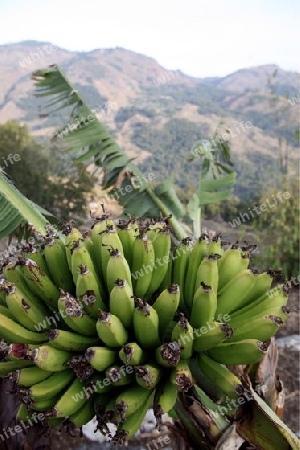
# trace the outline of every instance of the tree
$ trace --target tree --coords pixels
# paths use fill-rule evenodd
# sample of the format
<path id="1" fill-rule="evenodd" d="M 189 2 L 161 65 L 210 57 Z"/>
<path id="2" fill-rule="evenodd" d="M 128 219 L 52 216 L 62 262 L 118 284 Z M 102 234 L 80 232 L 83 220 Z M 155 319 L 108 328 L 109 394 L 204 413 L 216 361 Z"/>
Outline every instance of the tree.
<path id="1" fill-rule="evenodd" d="M 91 192 L 94 185 L 94 179 L 86 170 L 84 164 L 74 164 L 64 155 L 61 156 L 61 149 L 59 148 L 50 153 L 46 148 L 41 145 L 31 136 L 27 125 L 21 125 L 12 120 L 0 125 L 0 164 L 7 175 L 13 182 L 18 189 L 29 199 L 58 217 L 63 220 L 68 219 L 71 215 L 86 218 L 87 195 Z M 57 175 L 55 173 L 63 163 L 66 168 Z"/>

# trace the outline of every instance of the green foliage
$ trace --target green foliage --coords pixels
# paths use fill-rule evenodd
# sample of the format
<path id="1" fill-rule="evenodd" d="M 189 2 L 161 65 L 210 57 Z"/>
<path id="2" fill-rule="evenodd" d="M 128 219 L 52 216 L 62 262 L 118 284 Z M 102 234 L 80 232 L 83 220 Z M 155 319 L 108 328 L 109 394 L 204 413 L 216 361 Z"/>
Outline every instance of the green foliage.
<path id="1" fill-rule="evenodd" d="M 183 85 L 174 85 L 166 83 L 159 86 L 160 94 L 164 96 L 169 96 L 178 104 L 190 103 L 199 107 L 198 112 L 201 114 L 217 114 L 224 117 L 229 115 L 225 108 L 221 104 L 224 99 L 228 96 L 228 91 L 223 90 L 200 83 L 195 86 L 191 87 Z"/>
<path id="2" fill-rule="evenodd" d="M 94 109 L 101 108 L 105 103 L 108 99 L 104 96 L 100 94 L 98 90 L 93 86 L 85 85 L 78 83 L 74 83 L 74 88 L 78 90 L 81 94 L 85 101 L 90 105 L 91 109 Z"/>
<path id="3" fill-rule="evenodd" d="M 159 179 L 163 179 L 172 173 L 174 177 L 174 181 L 177 187 L 183 191 L 188 190 L 195 192 L 197 187 L 200 167 L 200 159 L 191 164 L 188 160 L 191 155 L 191 150 L 197 141 L 198 142 L 202 139 L 209 139 L 206 129 L 196 124 L 185 119 L 171 119 L 160 129 L 151 128 L 149 124 L 140 122 L 134 129 L 132 137 L 134 144 L 141 148 L 150 152 L 152 156 L 144 160 L 139 166 L 144 173 L 154 172 L 159 175 Z M 245 201 L 257 198 L 257 192 L 264 188 L 270 179 L 277 170 L 277 164 L 275 159 L 257 152 L 246 155 L 249 162 L 236 154 L 232 154 L 232 161 L 238 176 L 238 182 L 235 187 L 234 194 Z"/>
<path id="4" fill-rule="evenodd" d="M 295 180 L 284 189 L 269 191 L 262 195 L 259 201 L 260 205 L 264 203 L 269 199 L 270 203 L 274 205 L 275 201 L 272 195 L 277 198 L 278 204 L 266 210 L 263 214 L 259 215 L 257 219 L 257 227 L 262 234 L 260 246 L 262 250 L 256 262 L 261 266 L 268 266 L 277 269 L 282 269 L 285 278 L 298 277 L 300 269 L 299 264 L 300 211 L 300 201 L 299 180 Z M 283 192 L 287 192 L 291 195 L 287 200 L 279 201 L 277 195 L 279 191 Z"/>
<path id="5" fill-rule="evenodd" d="M 34 73 L 32 77 L 35 81 L 36 87 L 36 96 L 40 98 L 45 97 L 50 97 L 46 105 L 46 110 L 50 114 L 66 108 L 73 107 L 68 122 L 56 132 L 53 140 L 57 142 L 60 140 L 69 153 L 76 157 L 76 161 L 88 163 L 92 162 L 102 170 L 102 185 L 105 189 L 114 188 L 118 185 L 118 189 L 122 188 L 126 194 L 119 197 L 119 203 L 125 207 L 127 212 L 136 215 L 148 215 L 156 217 L 162 214 L 166 216 L 175 212 L 170 222 L 179 240 L 185 236 L 186 232 L 178 220 L 178 200 L 173 187 L 165 191 L 165 185 L 157 185 L 154 190 L 144 178 L 139 169 L 118 145 L 103 124 L 98 121 L 96 117 L 86 123 L 78 125 L 80 117 L 87 117 L 93 114 L 91 109 L 62 73 L 58 67 L 54 66 Z M 139 188 L 134 188 L 135 180 L 139 180 Z M 163 190 L 163 195 L 158 196 L 159 190 Z M 130 192 L 126 190 L 126 186 L 131 188 Z"/>
<path id="6" fill-rule="evenodd" d="M 54 214 L 62 220 L 66 220 L 72 217 L 78 216 L 85 220 L 88 212 L 87 206 L 87 202 L 95 183 L 95 178 L 87 172 L 85 166 L 82 164 L 75 164 L 72 168 L 72 173 L 65 176 L 56 177 L 50 181 L 48 202 L 45 206 L 47 210 Z"/>
<path id="7" fill-rule="evenodd" d="M 30 136 L 27 125 L 20 125 L 15 121 L 9 121 L 4 124 L 0 124 L 0 159 L 2 167 L 6 173 L 14 182 L 17 188 L 29 199 L 43 207 L 46 207 L 48 194 L 45 188 L 47 184 L 49 165 L 49 161 L 45 149 L 40 145 Z M 16 160 L 11 163 L 8 159 L 9 154 L 14 155 Z"/>
<path id="8" fill-rule="evenodd" d="M 135 106 L 131 106 L 129 107 L 121 107 L 118 111 L 115 117 L 115 122 L 118 124 L 122 124 L 136 114 L 139 114 L 147 118 L 154 118 L 156 115 L 156 111 L 153 109 L 150 110 L 139 108 Z"/>
<path id="9" fill-rule="evenodd" d="M 93 186 L 93 179 L 87 174 L 83 165 L 74 166 L 72 162 L 63 157 L 59 160 L 57 156 L 59 151 L 58 149 L 49 156 L 48 150 L 36 142 L 30 134 L 27 125 L 20 125 L 15 121 L 9 121 L 4 124 L 0 124 L 0 164 L 8 176 L 25 197 L 61 219 L 65 219 L 69 217 L 69 212 L 82 217 L 86 217 L 86 211 L 87 195 L 91 190 Z M 67 163 L 65 169 L 58 175 L 53 176 L 54 168 L 62 165 L 63 160 Z"/>
<path id="10" fill-rule="evenodd" d="M 40 208 L 20 193 L 6 176 L 1 169 L 0 172 L 0 203 L 1 207 L 0 234 L 0 239 L 1 239 L 12 233 L 20 227 L 23 228 L 27 225 L 34 227 L 39 232 L 43 234 L 45 226 L 47 222 L 45 218 L 42 214 L 43 213 Z"/>
<path id="11" fill-rule="evenodd" d="M 181 188 L 185 188 L 186 184 L 192 180 L 195 188 L 198 182 L 200 163 L 190 164 L 187 159 L 190 155 L 190 151 L 196 142 L 201 140 L 204 136 L 199 126 L 185 119 L 170 119 L 162 129 L 158 129 L 150 128 L 148 124 L 142 123 L 137 124 L 134 130 L 132 137 L 134 144 L 145 150 L 151 152 L 152 156 L 139 165 L 143 172 L 152 172 L 159 173 L 160 179 L 164 179 L 173 173 L 174 178 L 174 183 Z"/>

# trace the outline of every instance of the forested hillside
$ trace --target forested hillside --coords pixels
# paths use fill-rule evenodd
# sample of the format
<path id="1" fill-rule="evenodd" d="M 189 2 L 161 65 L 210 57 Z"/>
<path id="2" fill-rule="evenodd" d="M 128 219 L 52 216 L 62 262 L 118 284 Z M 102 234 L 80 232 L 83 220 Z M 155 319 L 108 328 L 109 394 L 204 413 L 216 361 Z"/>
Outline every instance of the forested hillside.
<path id="1" fill-rule="evenodd" d="M 136 158 L 144 172 L 155 172 L 157 181 L 173 175 L 179 189 L 191 193 L 198 181 L 199 161 L 188 162 L 191 150 L 198 141 L 211 139 L 219 123 L 223 123 L 221 130 L 228 133 L 233 159 L 240 179 L 234 194 L 244 200 L 249 200 L 258 195 L 276 169 L 279 152 L 279 141 L 290 148 L 290 168 L 293 172 L 293 158 L 297 158 L 295 134 L 297 123 L 299 76 L 271 65 L 242 69 L 225 77 L 197 79 L 188 76 L 179 71 L 167 71 L 153 59 L 121 48 L 96 50 L 86 53 L 77 53 L 54 47 L 48 55 L 44 50 L 45 42 L 27 41 L 0 47 L 0 61 L 2 68 L 2 82 L 0 88 L 0 123 L 12 118 L 28 125 L 33 134 L 49 148 L 51 135 L 65 118 L 57 114 L 41 119 L 38 114 L 43 115 L 43 103 L 33 96 L 33 84 L 30 78 L 32 70 L 57 63 L 98 117 L 108 128 L 120 144 L 130 155 Z"/>

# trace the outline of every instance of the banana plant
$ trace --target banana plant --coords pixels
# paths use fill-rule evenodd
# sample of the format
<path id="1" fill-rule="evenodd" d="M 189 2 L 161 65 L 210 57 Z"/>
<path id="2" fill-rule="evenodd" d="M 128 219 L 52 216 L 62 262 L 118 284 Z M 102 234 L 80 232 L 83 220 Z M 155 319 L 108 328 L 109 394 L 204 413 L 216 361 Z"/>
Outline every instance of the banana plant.
<path id="1" fill-rule="evenodd" d="M 54 143 L 60 139 L 67 152 L 72 154 L 78 162 L 93 163 L 102 170 L 102 189 L 111 189 L 111 194 L 115 194 L 117 189 L 124 188 L 129 185 L 132 190 L 126 189 L 125 195 L 119 196 L 118 201 L 125 209 L 128 214 L 134 215 L 156 217 L 160 215 L 167 216 L 172 215 L 170 222 L 178 239 L 183 238 L 187 233 L 186 229 L 180 219 L 185 214 L 171 181 L 162 183 L 154 187 L 149 184 L 139 169 L 118 145 L 103 124 L 99 122 L 92 111 L 58 67 L 55 65 L 43 70 L 39 70 L 32 74 L 32 78 L 35 82 L 36 88 L 35 97 L 51 97 L 45 106 L 46 113 L 42 113 L 42 117 L 46 117 L 50 114 L 66 108 L 71 109 L 69 121 L 56 132 L 52 139 Z"/>
<path id="2" fill-rule="evenodd" d="M 118 145 L 102 123 L 100 123 L 78 92 L 62 72 L 58 66 L 54 65 L 46 69 L 39 70 L 33 73 L 32 77 L 36 87 L 35 96 L 39 98 L 50 97 L 41 116 L 44 117 L 66 108 L 71 112 L 68 122 L 58 129 L 52 139 L 54 143 L 60 140 L 68 152 L 74 156 L 77 162 L 93 163 L 102 169 L 102 189 L 110 189 L 110 194 L 116 197 L 127 213 L 131 215 L 153 217 L 173 215 L 169 221 L 178 240 L 186 236 L 191 230 L 182 222 L 183 218 L 194 223 L 194 235 L 200 235 L 199 209 L 202 205 L 216 202 L 226 198 L 231 194 L 231 190 L 219 191 L 223 188 L 234 184 L 236 174 L 227 168 L 232 165 L 228 144 L 224 141 L 219 142 L 216 149 L 208 150 L 201 155 L 202 165 L 198 192 L 192 197 L 187 209 L 183 206 L 176 193 L 171 177 L 165 181 L 155 186 L 144 179 L 141 172 L 137 166 Z M 125 189 L 129 185 L 135 189 Z M 123 192 L 122 196 L 117 195 L 119 191 Z M 138 180 L 139 188 L 135 187 Z M 225 172 L 228 176 L 222 177 Z M 195 146 L 194 152 L 198 150 Z"/>
<path id="3" fill-rule="evenodd" d="M 236 180 L 236 173 L 232 170 L 233 166 L 231 159 L 229 142 L 219 137 L 219 129 L 224 123 L 220 122 L 210 142 L 206 141 L 197 143 L 191 151 L 189 161 L 200 159 L 200 165 L 198 189 L 191 198 L 187 207 L 188 213 L 193 222 L 193 233 L 196 237 L 201 234 L 201 210 L 204 205 L 211 204 L 224 200 L 232 194 L 232 187 Z"/>
<path id="4" fill-rule="evenodd" d="M 178 239 L 187 235 L 187 229 L 179 219 L 186 217 L 186 211 L 176 195 L 171 179 L 156 186 L 150 186 L 134 163 L 116 143 L 105 128 L 95 117 L 78 93 L 61 72 L 57 66 L 35 72 L 32 76 L 36 84 L 36 96 L 41 97 L 51 97 L 47 104 L 48 114 L 64 108 L 71 108 L 70 119 L 68 123 L 55 133 L 54 141 L 61 139 L 70 153 L 76 157 L 77 161 L 92 162 L 102 170 L 103 178 L 102 186 L 115 192 L 121 185 L 127 194 L 118 199 L 125 210 L 132 215 L 165 216 L 172 214 L 171 224 Z M 216 397 L 215 404 L 200 387 L 196 387 L 192 396 L 180 394 L 173 413 L 180 421 L 181 430 L 185 435 L 193 448 L 225 450 L 228 446 L 228 433 L 237 432 L 239 439 L 250 442 L 258 448 L 264 450 L 270 450 L 276 448 L 280 450 L 297 449 L 298 442 L 290 431 L 259 396 L 255 393 L 249 384 L 248 389 L 252 397 L 245 408 L 237 408 L 237 420 L 231 425 L 232 417 L 215 417 L 213 408 L 218 406 Z M 219 153 L 211 149 L 201 156 L 201 168 L 199 189 L 187 208 L 190 219 L 194 219 L 194 231 L 200 231 L 200 222 L 201 206 L 221 200 L 230 195 L 230 189 L 221 191 L 233 185 L 235 178 L 226 143 L 221 142 L 218 146 Z M 1 210 L 5 213 L 0 228 L 2 235 L 9 233 L 25 222 L 29 223 L 39 232 L 43 233 L 47 222 L 44 211 L 21 195 L 2 174 L 0 174 Z M 139 181 L 140 186 L 129 192 L 124 188 L 129 184 L 135 186 L 135 180 Z M 201 380 L 201 387 L 206 383 Z"/>
<path id="5" fill-rule="evenodd" d="M 213 138 L 212 142 L 218 141 L 216 147 L 208 146 L 201 147 L 201 142 L 191 154 L 200 155 L 201 165 L 198 191 L 192 197 L 186 209 L 184 208 L 176 194 L 171 178 L 155 186 L 151 186 L 134 163 L 117 144 L 102 123 L 99 122 L 91 110 L 58 67 L 54 66 L 37 71 L 31 76 L 35 83 L 37 97 L 50 97 L 45 106 L 43 117 L 63 109 L 68 109 L 70 113 L 69 121 L 54 134 L 53 142 L 61 140 L 66 149 L 78 162 L 93 163 L 102 170 L 102 187 L 114 195 L 121 187 L 125 193 L 117 199 L 127 213 L 132 215 L 156 217 L 160 215 L 167 216 L 172 215 L 171 224 L 177 239 L 181 239 L 191 232 L 183 223 L 181 219 L 187 219 L 193 222 L 193 230 L 195 237 L 201 233 L 201 209 L 203 205 L 217 202 L 226 199 L 231 193 L 236 177 L 230 157 L 229 143 L 218 139 L 218 129 Z M 190 399 L 183 395 L 179 397 L 173 412 L 179 420 L 186 439 L 194 448 L 211 449 L 216 447 L 220 449 L 230 448 L 222 445 L 222 441 L 226 444 L 226 433 L 238 430 L 238 438 L 249 442 L 263 450 L 273 449 L 274 441 L 280 445 L 275 448 L 283 450 L 298 448 L 294 436 L 273 412 L 269 406 L 252 390 L 253 402 L 248 402 L 251 408 L 251 415 L 249 416 L 246 408 L 237 410 L 243 416 L 234 425 L 236 429 L 230 430 L 230 421 L 223 417 L 217 421 L 213 419 L 211 400 L 206 403 L 207 397 L 200 387 Z M 129 185 L 134 187 L 137 179 L 140 187 L 131 190 L 124 189 Z M 265 426 L 265 431 L 261 432 L 261 424 Z M 272 440 L 268 440 L 268 433 L 272 434 Z"/>

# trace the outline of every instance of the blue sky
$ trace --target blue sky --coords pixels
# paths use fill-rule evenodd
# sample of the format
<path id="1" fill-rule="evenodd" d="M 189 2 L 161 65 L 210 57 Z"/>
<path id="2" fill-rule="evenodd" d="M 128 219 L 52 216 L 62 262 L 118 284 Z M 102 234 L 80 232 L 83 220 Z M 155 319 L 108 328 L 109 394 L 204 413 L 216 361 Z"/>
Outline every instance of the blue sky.
<path id="1" fill-rule="evenodd" d="M 299 45 L 300 39 L 300 0 L 124 0 L 85 0 L 80 2 L 76 0 L 0 0 L 0 45 L 30 39 L 50 42 L 68 50 L 87 51 L 97 48 L 106 48 L 123 47 L 154 58 L 167 69 L 180 70 L 192 76 L 223 76 L 241 68 L 265 64 L 278 64 L 282 69 L 300 71 Z"/>

